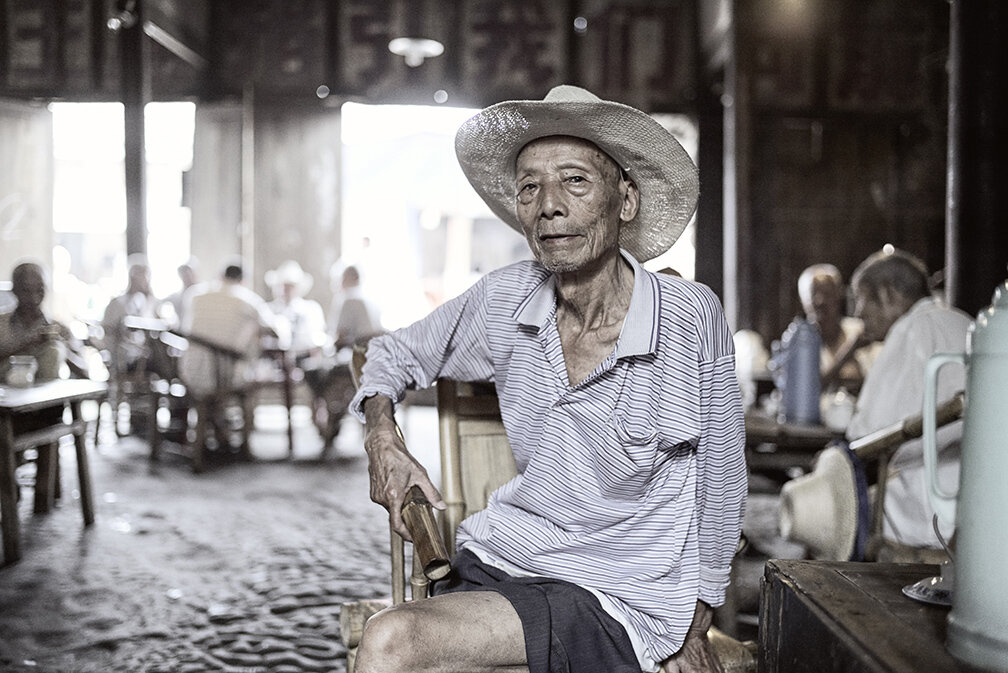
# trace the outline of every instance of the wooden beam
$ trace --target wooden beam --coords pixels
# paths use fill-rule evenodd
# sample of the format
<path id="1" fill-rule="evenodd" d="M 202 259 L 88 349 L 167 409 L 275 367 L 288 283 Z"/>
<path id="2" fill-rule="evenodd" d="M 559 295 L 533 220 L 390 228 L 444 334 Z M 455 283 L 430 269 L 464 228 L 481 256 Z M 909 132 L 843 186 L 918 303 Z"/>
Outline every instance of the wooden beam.
<path id="1" fill-rule="evenodd" d="M 164 29 L 152 21 L 144 21 L 143 26 L 143 32 L 152 39 L 177 57 L 201 71 L 207 68 L 208 60 Z"/>

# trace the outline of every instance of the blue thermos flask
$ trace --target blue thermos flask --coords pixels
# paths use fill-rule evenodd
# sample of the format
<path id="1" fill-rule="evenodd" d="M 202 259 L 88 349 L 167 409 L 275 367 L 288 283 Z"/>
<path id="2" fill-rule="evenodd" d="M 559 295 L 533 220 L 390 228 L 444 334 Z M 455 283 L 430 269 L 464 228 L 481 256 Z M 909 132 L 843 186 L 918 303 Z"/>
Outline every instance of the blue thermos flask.
<path id="1" fill-rule="evenodd" d="M 816 326 L 801 318 L 795 318 L 782 336 L 781 348 L 784 355 L 784 370 L 782 399 L 783 415 L 786 422 L 800 424 L 818 424 L 820 420 L 820 363 L 821 338 Z"/>

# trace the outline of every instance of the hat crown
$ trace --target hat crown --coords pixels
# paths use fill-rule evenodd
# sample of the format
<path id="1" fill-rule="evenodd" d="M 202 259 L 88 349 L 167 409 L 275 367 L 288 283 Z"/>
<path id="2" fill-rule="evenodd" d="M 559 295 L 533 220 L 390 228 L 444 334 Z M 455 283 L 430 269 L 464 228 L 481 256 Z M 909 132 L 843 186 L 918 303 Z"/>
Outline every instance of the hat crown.
<path id="1" fill-rule="evenodd" d="M 549 91 L 544 99 L 545 102 L 563 103 L 570 102 L 600 102 L 600 98 L 586 89 L 571 85 L 559 85 L 554 87 Z"/>
<path id="2" fill-rule="evenodd" d="M 551 136 L 572 136 L 589 140 L 611 157 L 636 183 L 641 198 L 636 218 L 620 227 L 619 245 L 641 262 L 654 258 L 670 248 L 686 226 L 695 210 L 699 186 L 696 166 L 673 135 L 648 114 L 627 105 L 605 100 L 576 85 L 559 85 L 550 89 L 543 100 L 523 100 L 505 101 L 486 108 L 462 124 L 456 136 L 455 147 L 460 166 L 472 186 L 499 218 L 521 234 L 522 230 L 515 207 L 515 158 L 522 147 L 539 138 Z"/>

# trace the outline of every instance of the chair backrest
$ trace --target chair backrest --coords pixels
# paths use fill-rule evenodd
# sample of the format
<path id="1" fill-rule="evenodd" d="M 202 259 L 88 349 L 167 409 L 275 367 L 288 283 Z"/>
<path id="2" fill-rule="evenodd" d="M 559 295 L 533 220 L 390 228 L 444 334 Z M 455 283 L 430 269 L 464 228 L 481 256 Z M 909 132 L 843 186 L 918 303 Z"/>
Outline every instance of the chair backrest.
<path id="1" fill-rule="evenodd" d="M 442 516 L 442 533 L 449 550 L 454 550 L 456 529 L 465 517 L 484 508 L 490 495 L 496 488 L 517 475 L 516 466 L 501 418 L 496 392 L 492 384 L 465 383 L 441 378 L 437 383 L 437 406 L 439 419 L 442 481 L 442 495 L 448 506 Z"/>
<path id="2" fill-rule="evenodd" d="M 501 418 L 496 392 L 492 384 L 459 382 L 440 378 L 437 382 L 437 405 L 439 424 L 442 483 L 441 492 L 448 509 L 440 513 L 441 533 L 449 552 L 455 551 L 455 530 L 465 517 L 484 508 L 491 492 L 517 474 L 516 466 Z M 405 601 L 405 569 L 403 541 L 397 534 L 391 533 L 393 603 Z M 355 386 L 359 383 L 366 356 L 366 344 L 354 346 L 350 369 Z M 427 580 L 415 562 L 410 581 L 413 597 L 426 596 Z"/>

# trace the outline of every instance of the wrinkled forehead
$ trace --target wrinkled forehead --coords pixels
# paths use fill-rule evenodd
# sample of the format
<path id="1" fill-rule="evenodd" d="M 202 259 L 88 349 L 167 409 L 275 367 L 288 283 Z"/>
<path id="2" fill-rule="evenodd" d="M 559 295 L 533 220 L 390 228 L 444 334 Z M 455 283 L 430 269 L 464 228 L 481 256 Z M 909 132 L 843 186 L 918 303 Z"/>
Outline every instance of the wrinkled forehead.
<path id="1" fill-rule="evenodd" d="M 617 162 L 593 141 L 581 137 L 560 135 L 554 135 L 537 138 L 527 143 L 518 151 L 515 161 L 516 171 L 524 157 L 528 157 L 528 152 L 545 146 L 555 153 L 566 151 L 584 152 L 590 156 L 594 155 L 598 157 L 599 164 L 617 171 L 621 170 Z"/>

